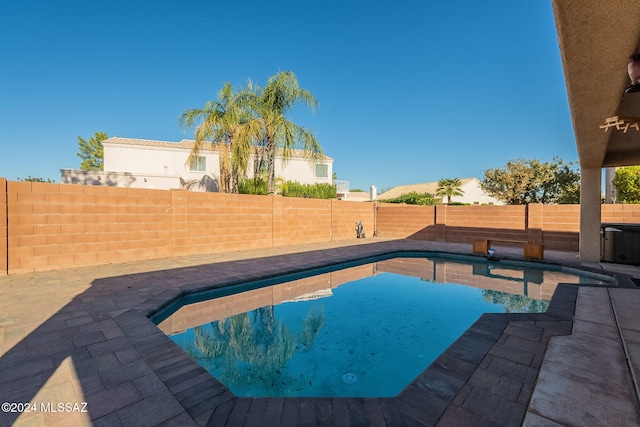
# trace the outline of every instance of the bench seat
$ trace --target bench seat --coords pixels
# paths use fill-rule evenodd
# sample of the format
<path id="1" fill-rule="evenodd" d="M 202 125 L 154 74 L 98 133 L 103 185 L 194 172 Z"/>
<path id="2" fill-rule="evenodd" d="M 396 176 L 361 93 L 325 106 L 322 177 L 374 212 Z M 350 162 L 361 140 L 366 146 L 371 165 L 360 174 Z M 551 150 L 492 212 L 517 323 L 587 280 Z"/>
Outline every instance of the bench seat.
<path id="1" fill-rule="evenodd" d="M 524 258 L 533 259 L 543 259 L 544 255 L 544 244 L 541 242 L 531 242 L 524 240 L 500 239 L 482 239 L 476 238 L 473 243 L 473 252 L 480 254 L 487 254 L 492 242 L 495 243 L 505 243 L 522 245 L 524 250 Z"/>

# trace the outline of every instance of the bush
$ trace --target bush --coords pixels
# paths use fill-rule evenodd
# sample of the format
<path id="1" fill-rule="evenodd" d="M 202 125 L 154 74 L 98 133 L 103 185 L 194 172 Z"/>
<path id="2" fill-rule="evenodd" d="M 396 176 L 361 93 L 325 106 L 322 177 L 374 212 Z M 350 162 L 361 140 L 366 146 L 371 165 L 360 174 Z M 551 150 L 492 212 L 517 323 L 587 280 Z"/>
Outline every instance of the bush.
<path id="1" fill-rule="evenodd" d="M 319 199 L 331 199 L 337 197 L 336 185 L 322 183 L 316 184 L 301 184 L 298 182 L 292 181 L 288 181 L 282 185 L 282 195 L 286 197 L 316 198 Z"/>
<path id="2" fill-rule="evenodd" d="M 238 192 L 241 194 L 266 195 L 268 194 L 268 183 L 266 179 L 261 177 L 254 178 L 247 178 L 239 181 L 238 186 Z"/>
<path id="3" fill-rule="evenodd" d="M 429 193 L 418 193 L 414 191 L 409 193 L 403 194 L 397 198 L 385 200 L 381 200 L 382 202 L 391 203 L 401 203 L 417 205 L 436 205 L 439 203 L 440 199 Z"/>
<path id="4" fill-rule="evenodd" d="M 323 199 L 337 198 L 336 186 L 331 184 L 303 184 L 293 181 L 277 182 L 277 193 L 280 192 L 283 196 L 288 197 L 314 198 Z M 268 195 L 268 182 L 266 178 L 262 177 L 256 178 L 249 178 L 241 180 L 238 185 L 238 192 L 241 194 L 264 195 Z"/>

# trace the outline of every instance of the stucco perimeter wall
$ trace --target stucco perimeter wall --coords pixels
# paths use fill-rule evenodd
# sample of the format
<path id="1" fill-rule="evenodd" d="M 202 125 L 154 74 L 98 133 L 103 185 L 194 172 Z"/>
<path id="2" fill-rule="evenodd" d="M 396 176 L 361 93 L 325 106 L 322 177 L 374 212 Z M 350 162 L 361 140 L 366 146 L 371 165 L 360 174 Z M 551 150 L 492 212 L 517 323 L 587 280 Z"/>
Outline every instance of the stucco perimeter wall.
<path id="1" fill-rule="evenodd" d="M 213 253 L 355 238 L 354 223 L 359 220 L 373 231 L 373 204 L 341 201 L 193 192 L 182 190 L 160 190 L 8 181 L 0 178 L 0 274 L 16 273 L 185 255 Z"/>

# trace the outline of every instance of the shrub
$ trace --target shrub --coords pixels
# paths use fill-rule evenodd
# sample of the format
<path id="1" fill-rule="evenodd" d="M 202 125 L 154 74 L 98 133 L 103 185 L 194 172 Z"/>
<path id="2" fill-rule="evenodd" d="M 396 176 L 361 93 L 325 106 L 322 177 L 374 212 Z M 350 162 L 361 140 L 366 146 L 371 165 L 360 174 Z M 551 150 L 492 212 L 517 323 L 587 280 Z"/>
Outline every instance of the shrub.
<path id="1" fill-rule="evenodd" d="M 436 198 L 433 194 L 427 193 L 418 193 L 414 191 L 409 193 L 403 194 L 395 199 L 382 200 L 382 202 L 391 203 L 401 203 L 417 205 L 435 205 L 439 203 L 440 199 Z"/>
<path id="2" fill-rule="evenodd" d="M 258 177 L 256 178 L 247 178 L 239 181 L 238 186 L 238 192 L 241 194 L 266 195 L 268 194 L 268 183 L 266 179 L 262 177 Z"/>
<path id="3" fill-rule="evenodd" d="M 276 191 L 287 197 L 316 198 L 321 199 L 329 199 L 337 197 L 336 186 L 331 184 L 301 184 L 295 181 L 279 182 L 279 189 Z M 262 177 L 256 178 L 249 178 L 241 180 L 238 185 L 238 192 L 241 194 L 268 195 L 268 183 L 266 178 Z"/>
<path id="4" fill-rule="evenodd" d="M 301 184 L 298 182 L 292 181 L 288 181 L 282 185 L 282 195 L 286 197 L 294 197 L 309 198 L 326 199 L 337 198 L 337 193 L 336 186 L 331 184 L 324 183 L 312 184 Z"/>

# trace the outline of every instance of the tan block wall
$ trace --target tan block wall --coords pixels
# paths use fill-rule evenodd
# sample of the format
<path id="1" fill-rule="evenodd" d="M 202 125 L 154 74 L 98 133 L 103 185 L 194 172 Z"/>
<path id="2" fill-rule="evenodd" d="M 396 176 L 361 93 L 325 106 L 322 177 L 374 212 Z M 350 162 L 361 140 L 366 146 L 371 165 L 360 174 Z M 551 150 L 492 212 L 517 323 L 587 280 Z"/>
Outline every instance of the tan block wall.
<path id="1" fill-rule="evenodd" d="M 187 221 L 185 238 L 183 243 L 187 246 L 181 246 L 180 253 L 185 255 L 227 252 L 229 251 L 270 247 L 272 243 L 273 221 L 272 201 L 270 197 L 259 197 L 247 195 L 212 193 L 204 193 L 183 191 L 186 195 Z"/>
<path id="2" fill-rule="evenodd" d="M 580 213 L 580 205 L 542 205 L 542 218 L 541 222 L 542 230 L 542 237 L 546 249 L 550 249 L 568 251 L 579 251 Z"/>
<path id="3" fill-rule="evenodd" d="M 608 204 L 606 205 L 602 205 L 602 213 L 601 222 L 606 223 L 640 223 L 640 205 L 630 204 Z"/>
<path id="4" fill-rule="evenodd" d="M 7 186 L 8 210 L 8 271 L 14 273 L 77 266 L 163 257 L 170 256 L 171 222 L 171 192 L 91 186 L 67 185 L 8 181 Z"/>
<path id="5" fill-rule="evenodd" d="M 412 238 L 423 240 L 430 240 L 465 243 L 470 243 L 477 238 L 526 239 L 525 213 L 526 208 L 521 206 L 419 206 L 388 204 L 379 204 L 377 213 L 378 235 L 382 237 Z"/>
<path id="6" fill-rule="evenodd" d="M 7 190 L 6 192 L 7 182 L 5 178 L 0 178 L 0 275 L 6 274 L 8 269 L 7 260 L 8 262 L 7 233 Z"/>
<path id="7" fill-rule="evenodd" d="M 373 204 L 343 201 L 192 192 L 181 190 L 160 190 L 8 181 L 0 179 L 0 206 L 6 206 L 0 217 L 0 222 L 8 225 L 0 228 L 0 274 L 29 272 L 69 267 L 159 258 L 183 255 L 214 253 L 355 238 L 355 221 L 361 220 L 367 231 L 374 232 Z"/>
<path id="8" fill-rule="evenodd" d="M 213 253 L 356 238 L 355 222 L 361 219 L 368 239 L 376 232 L 381 238 L 405 238 L 449 242 L 471 243 L 475 238 L 495 238 L 543 241 L 546 249 L 577 251 L 579 234 L 579 205 L 487 206 L 418 206 L 327 200 L 188 192 L 184 190 L 155 190 L 92 186 L 8 181 L 0 177 L 0 274 L 15 273 L 194 254 Z M 640 205 L 602 205 L 602 222 L 640 223 Z"/>
<path id="9" fill-rule="evenodd" d="M 392 204 L 387 204 L 379 203 L 377 207 L 376 222 L 377 220 L 377 233 L 379 237 L 390 238 L 410 238 L 422 240 L 435 240 L 435 207 L 431 206 L 423 206 Z"/>
<path id="10" fill-rule="evenodd" d="M 475 238 L 518 240 L 526 239 L 525 206 L 443 206 L 446 210 L 446 242 L 472 243 Z"/>
<path id="11" fill-rule="evenodd" d="M 518 206 L 443 206 L 429 207 L 389 204 L 378 204 L 377 219 L 378 236 L 385 237 L 410 238 L 448 242 L 471 243 L 476 238 L 539 241 L 543 241 L 546 249 L 578 251 L 579 221 L 579 205 L 540 205 Z M 640 222 L 640 205 L 615 205 L 614 214 L 605 215 L 610 205 L 603 205 L 603 222 L 614 221 Z"/>
<path id="12" fill-rule="evenodd" d="M 375 228 L 374 204 L 366 202 L 344 201 L 332 200 L 331 220 L 332 236 L 332 240 L 343 240 L 356 238 L 355 222 L 359 220 L 362 222 L 366 238 L 373 237 Z"/>
<path id="13" fill-rule="evenodd" d="M 288 198 L 276 196 L 273 200 L 274 230 L 273 235 L 273 246 L 280 246 L 331 241 L 331 211 L 332 201 L 323 199 Z"/>

